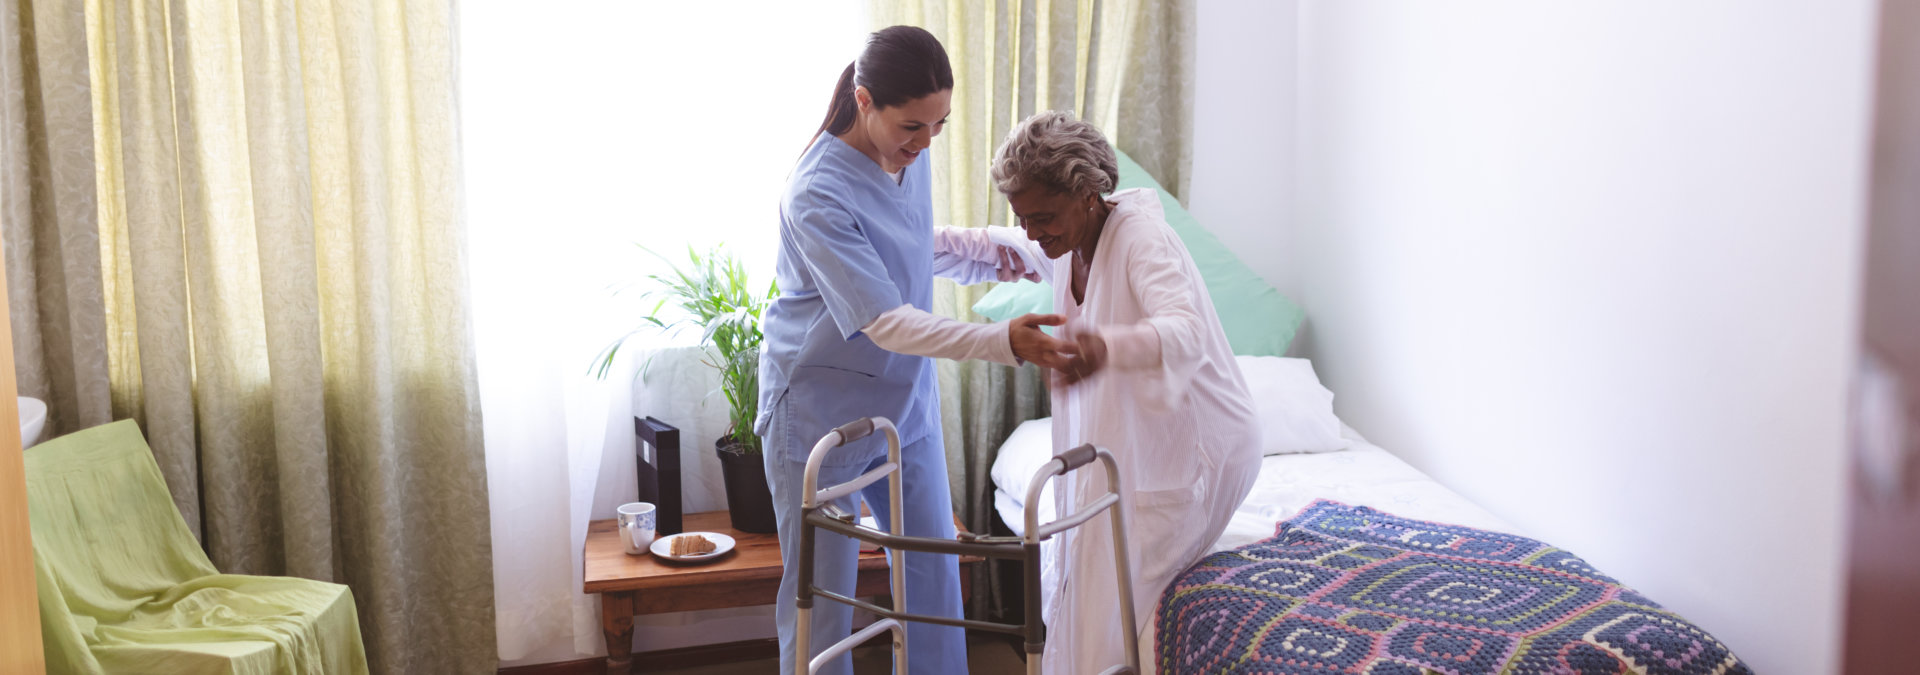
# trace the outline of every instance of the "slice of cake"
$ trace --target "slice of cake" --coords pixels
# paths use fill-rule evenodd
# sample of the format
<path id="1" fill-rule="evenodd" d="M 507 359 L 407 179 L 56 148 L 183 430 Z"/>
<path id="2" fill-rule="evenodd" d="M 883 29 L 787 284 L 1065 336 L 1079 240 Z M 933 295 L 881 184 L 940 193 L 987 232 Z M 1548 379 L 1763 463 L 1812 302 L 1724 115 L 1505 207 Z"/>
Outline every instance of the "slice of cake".
<path id="1" fill-rule="evenodd" d="M 671 544 L 671 555 L 678 557 L 705 554 L 716 550 L 717 546 L 714 542 L 708 540 L 704 537 L 696 534 L 689 534 L 676 537 Z"/>

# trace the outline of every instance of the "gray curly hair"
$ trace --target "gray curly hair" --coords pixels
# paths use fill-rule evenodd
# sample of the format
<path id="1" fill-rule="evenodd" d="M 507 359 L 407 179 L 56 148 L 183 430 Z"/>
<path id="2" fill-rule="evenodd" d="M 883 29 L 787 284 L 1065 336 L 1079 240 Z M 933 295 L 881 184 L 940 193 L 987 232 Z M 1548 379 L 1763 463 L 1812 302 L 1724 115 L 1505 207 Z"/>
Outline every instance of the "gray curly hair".
<path id="1" fill-rule="evenodd" d="M 997 189 L 1004 194 L 1011 194 L 1035 185 L 1076 196 L 1089 194 L 1100 195 L 1111 192 L 1117 184 L 1117 159 L 1111 146 L 1095 126 L 1075 118 L 1072 113 L 1063 111 L 1043 111 L 1017 124 L 997 151 L 992 163 L 991 174 Z"/>

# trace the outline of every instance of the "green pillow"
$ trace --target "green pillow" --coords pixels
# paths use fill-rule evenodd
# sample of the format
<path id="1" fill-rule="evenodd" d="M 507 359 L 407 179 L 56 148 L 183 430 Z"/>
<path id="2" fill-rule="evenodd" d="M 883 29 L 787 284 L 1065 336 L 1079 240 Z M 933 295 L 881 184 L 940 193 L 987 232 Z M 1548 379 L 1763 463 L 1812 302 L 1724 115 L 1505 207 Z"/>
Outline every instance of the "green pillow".
<path id="1" fill-rule="evenodd" d="M 1046 282 L 1021 281 L 999 283 L 971 307 L 974 312 L 993 321 L 1000 321 L 1028 314 L 1047 314 L 1053 311 L 1053 289 Z"/>
<path id="2" fill-rule="evenodd" d="M 1235 354 L 1255 356 L 1284 356 L 1304 316 L 1303 311 L 1245 265 L 1213 235 L 1198 225 L 1190 213 L 1131 158 L 1116 150 L 1120 173 L 1116 190 L 1146 187 L 1158 192 L 1168 222 L 1192 256 L 1216 308 L 1231 307 L 1235 310 L 1220 314 L 1221 325 Z M 1000 283 L 972 306 L 974 312 L 996 322 L 1029 313 L 1051 313 L 1053 292 L 1049 284 L 1024 282 Z"/>

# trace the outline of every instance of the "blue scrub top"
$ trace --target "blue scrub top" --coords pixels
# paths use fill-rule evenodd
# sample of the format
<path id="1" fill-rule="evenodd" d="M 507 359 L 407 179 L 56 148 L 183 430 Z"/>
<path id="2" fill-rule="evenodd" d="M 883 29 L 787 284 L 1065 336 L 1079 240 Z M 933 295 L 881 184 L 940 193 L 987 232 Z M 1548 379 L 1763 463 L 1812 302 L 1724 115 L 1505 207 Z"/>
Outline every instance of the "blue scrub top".
<path id="1" fill-rule="evenodd" d="M 898 184 L 867 156 L 830 134 L 822 133 L 798 162 L 780 204 L 780 247 L 776 272 L 780 295 L 766 309 L 760 371 L 760 405 L 754 431 L 765 438 L 769 419 L 785 396 L 790 433 L 803 445 L 796 452 L 804 453 L 831 428 L 862 417 L 883 415 L 895 422 L 903 445 L 940 432 L 937 381 L 931 359 L 885 351 L 859 331 L 881 314 L 905 303 L 931 312 L 933 237 L 929 160 L 925 156 L 905 169 L 903 180 Z M 786 449 L 768 448 L 777 456 Z M 805 456 L 782 458 L 803 461 Z"/>

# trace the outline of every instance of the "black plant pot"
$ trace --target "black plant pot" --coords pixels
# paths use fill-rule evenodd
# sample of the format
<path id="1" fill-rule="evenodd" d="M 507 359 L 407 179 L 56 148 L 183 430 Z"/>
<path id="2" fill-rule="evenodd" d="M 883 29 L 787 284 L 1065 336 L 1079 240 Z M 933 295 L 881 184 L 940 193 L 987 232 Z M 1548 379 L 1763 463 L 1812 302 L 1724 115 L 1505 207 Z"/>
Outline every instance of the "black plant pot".
<path id="1" fill-rule="evenodd" d="M 733 442 L 730 437 L 723 437 L 716 442 L 716 452 L 720 460 L 733 529 L 750 533 L 776 533 L 777 525 L 771 494 L 766 479 L 762 454 L 742 452 L 743 447 Z"/>

